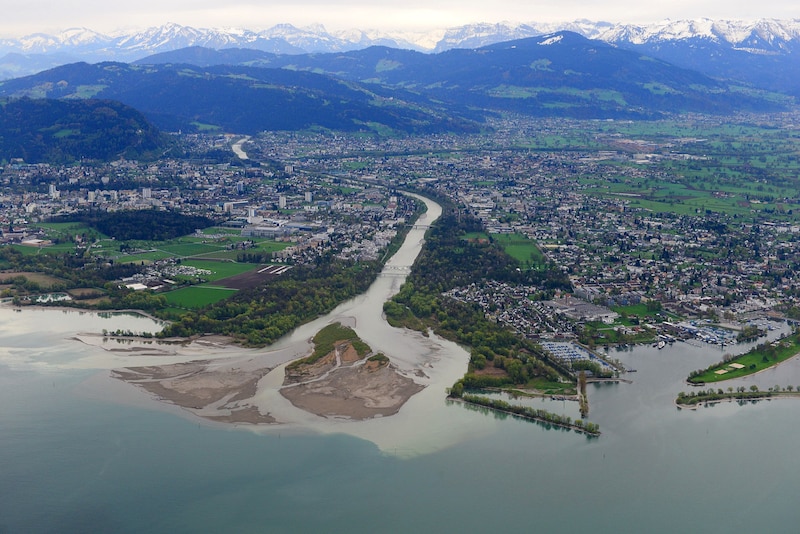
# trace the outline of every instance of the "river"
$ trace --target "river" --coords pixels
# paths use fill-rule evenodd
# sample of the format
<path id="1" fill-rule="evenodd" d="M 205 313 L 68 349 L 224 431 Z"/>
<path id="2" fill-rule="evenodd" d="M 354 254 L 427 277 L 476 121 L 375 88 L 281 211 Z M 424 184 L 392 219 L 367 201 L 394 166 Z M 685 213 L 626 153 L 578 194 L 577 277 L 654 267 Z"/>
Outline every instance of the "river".
<path id="1" fill-rule="evenodd" d="M 638 372 L 628 375 L 632 384 L 589 384 L 590 420 L 599 424 L 603 434 L 597 439 L 446 402 L 443 391 L 466 369 L 467 353 L 447 341 L 387 328 L 380 319 L 381 302 L 398 289 L 403 276 L 381 276 L 366 294 L 341 306 L 330 315 L 293 333 L 270 351 L 300 345 L 321 326 L 334 319 L 349 321 L 369 344 L 389 355 L 401 367 L 429 361 L 427 387 L 394 416 L 365 422 L 301 420 L 277 427 L 237 427 L 201 422 L 174 407 L 155 402 L 134 387 L 108 379 L 108 368 L 150 362 L 152 357 L 82 345 L 72 337 L 78 331 L 159 329 L 150 319 L 124 314 L 96 314 L 50 309 L 0 310 L 0 533 L 75 532 L 275 532 L 481 532 L 503 530 L 566 532 L 584 529 L 596 532 L 729 532 L 789 529 L 800 520 L 795 491 L 800 465 L 793 446 L 800 438 L 800 401 L 788 399 L 680 410 L 673 403 L 687 373 L 722 358 L 719 348 L 678 343 L 662 350 L 647 346 L 613 354 Z M 800 361 L 793 359 L 777 368 L 730 384 L 800 385 Z M 425 229 L 414 230 L 389 266 L 409 266 Z M 548 409 L 574 410 L 569 403 L 555 402 Z M 437 215 L 429 206 L 428 223 Z"/>

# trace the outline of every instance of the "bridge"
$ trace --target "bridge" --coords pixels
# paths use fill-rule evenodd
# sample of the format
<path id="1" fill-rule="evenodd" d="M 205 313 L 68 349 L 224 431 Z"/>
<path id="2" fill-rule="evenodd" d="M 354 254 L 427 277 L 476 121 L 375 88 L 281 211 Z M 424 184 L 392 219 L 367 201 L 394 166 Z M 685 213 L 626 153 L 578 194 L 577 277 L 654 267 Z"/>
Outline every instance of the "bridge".
<path id="1" fill-rule="evenodd" d="M 383 269 L 379 276 L 384 277 L 403 277 L 409 275 L 411 272 L 411 266 L 402 266 L 386 265 Z"/>
<path id="2" fill-rule="evenodd" d="M 407 274 L 411 273 L 411 268 L 412 267 L 408 266 L 387 265 L 383 267 L 383 271 L 387 271 L 400 272 Z"/>

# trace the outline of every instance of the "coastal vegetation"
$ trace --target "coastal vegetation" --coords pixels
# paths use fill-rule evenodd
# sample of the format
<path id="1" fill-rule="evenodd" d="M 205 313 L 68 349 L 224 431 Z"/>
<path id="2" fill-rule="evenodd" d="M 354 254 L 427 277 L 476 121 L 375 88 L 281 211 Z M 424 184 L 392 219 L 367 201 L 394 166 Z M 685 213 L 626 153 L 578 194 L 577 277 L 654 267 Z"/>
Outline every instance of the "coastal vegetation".
<path id="1" fill-rule="evenodd" d="M 540 295 L 569 287 L 569 282 L 555 266 L 547 262 L 532 242 L 518 236 L 485 240 L 476 220 L 466 215 L 447 208 L 442 216 L 432 227 L 412 272 L 398 294 L 384 305 L 384 311 L 390 324 L 425 331 L 431 329 L 439 335 L 470 347 L 470 359 L 467 371 L 449 390 L 449 396 L 491 409 L 595 435 L 600 434 L 597 425 L 582 420 L 572 421 L 569 417 L 489 398 L 471 393 L 487 389 L 496 389 L 519 392 L 523 395 L 578 395 L 575 370 L 551 356 L 532 340 L 489 318 L 481 307 L 444 296 L 446 291 L 488 279 L 510 283 L 531 285 L 541 288 Z M 586 369 L 594 371 L 596 366 L 581 367 L 583 386 L 580 396 L 582 417 L 589 413 L 585 386 Z M 515 252 L 514 257 L 507 252 L 509 248 Z"/>
<path id="2" fill-rule="evenodd" d="M 591 437 L 596 437 L 600 435 L 599 425 L 580 419 L 573 420 L 568 416 L 554 413 L 539 409 L 518 405 L 514 405 L 499 399 L 491 399 L 477 395 L 466 395 L 456 397 L 467 403 L 486 407 L 497 411 L 509 413 L 525 418 L 543 422 L 584 433 Z"/>
<path id="3" fill-rule="evenodd" d="M 139 270 L 139 266 L 99 262 L 93 258 L 66 252 L 57 254 L 33 255 L 24 253 L 12 247 L 0 247 L 0 260 L 5 268 L 2 283 L 6 285 L 2 296 L 15 297 L 18 301 L 27 296 L 37 294 L 42 291 L 58 292 L 79 289 L 92 289 L 91 293 L 101 292 L 105 294 L 113 285 L 111 281 L 130 276 Z M 123 297 L 125 292 L 119 291 L 116 296 Z M 120 301 L 120 307 L 126 307 Z"/>
<path id="4" fill-rule="evenodd" d="M 719 389 L 712 389 L 687 392 L 680 392 L 676 400 L 676 404 L 681 407 L 687 407 L 691 408 L 703 404 L 719 402 L 727 400 L 748 401 L 753 401 L 767 399 L 784 396 L 789 397 L 795 397 L 800 396 L 800 390 L 790 385 L 782 388 L 778 385 L 771 387 L 766 391 L 761 391 L 758 386 L 752 385 L 748 390 L 743 385 L 736 388 L 728 387 L 726 391 Z"/>
<path id="5" fill-rule="evenodd" d="M 380 271 L 380 263 L 376 261 L 358 263 L 328 260 L 314 266 L 300 266 L 294 268 L 283 276 L 266 284 L 241 290 L 229 298 L 212 304 L 200 310 L 188 312 L 166 327 L 160 334 L 165 337 L 184 337 L 205 333 L 213 333 L 231 336 L 250 346 L 263 346 L 271 343 L 300 325 L 328 312 L 340 303 L 365 291 Z"/>
<path id="6" fill-rule="evenodd" d="M 712 365 L 705 369 L 691 372 L 687 380 L 690 384 L 702 384 L 718 382 L 749 375 L 760 371 L 778 364 L 795 356 L 800 352 L 800 331 L 796 331 L 788 337 L 771 342 L 761 343 L 739 356 L 726 355 L 722 361 Z"/>

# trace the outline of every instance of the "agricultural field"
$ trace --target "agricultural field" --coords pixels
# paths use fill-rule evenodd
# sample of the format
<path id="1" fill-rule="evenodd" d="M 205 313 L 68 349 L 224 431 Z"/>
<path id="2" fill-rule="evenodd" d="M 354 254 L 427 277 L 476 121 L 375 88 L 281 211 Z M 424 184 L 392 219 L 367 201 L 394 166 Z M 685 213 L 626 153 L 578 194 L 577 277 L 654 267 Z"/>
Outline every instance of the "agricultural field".
<path id="1" fill-rule="evenodd" d="M 229 297 L 234 294 L 236 290 L 217 286 L 205 285 L 187 287 L 164 293 L 168 306 L 172 308 L 185 309 L 199 309 Z"/>
<path id="2" fill-rule="evenodd" d="M 534 151 L 605 151 L 607 155 L 595 163 L 601 172 L 587 174 L 579 178 L 579 190 L 586 194 L 624 200 L 634 207 L 661 213 L 696 215 L 719 213 L 751 220 L 766 216 L 769 220 L 792 222 L 800 220 L 800 133 L 795 127 L 777 127 L 773 124 L 741 123 L 705 118 L 697 121 L 609 121 L 583 122 L 573 128 L 553 124 L 541 129 L 528 139 L 516 142 L 515 149 Z"/>

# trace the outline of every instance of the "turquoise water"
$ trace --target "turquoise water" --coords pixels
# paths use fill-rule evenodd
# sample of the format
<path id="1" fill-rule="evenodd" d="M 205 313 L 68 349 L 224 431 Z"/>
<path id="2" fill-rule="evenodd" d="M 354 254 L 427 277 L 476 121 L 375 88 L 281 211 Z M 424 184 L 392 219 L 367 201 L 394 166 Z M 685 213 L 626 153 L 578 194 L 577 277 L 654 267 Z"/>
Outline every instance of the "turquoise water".
<path id="1" fill-rule="evenodd" d="M 417 433 L 426 417 L 444 416 L 458 423 L 458 439 L 453 425 L 429 432 L 444 445 L 430 450 L 404 451 L 402 458 L 352 435 L 277 428 L 264 433 L 203 424 L 194 419 L 89 393 L 86 385 L 99 371 L 79 368 L 86 349 L 65 334 L 72 329 L 130 328 L 148 323 L 132 316 L 101 319 L 94 316 L 54 312 L 0 311 L 0 533 L 75 532 L 276 532 L 492 532 L 514 528 L 524 532 L 572 532 L 581 528 L 597 532 L 725 532 L 795 530 L 800 517 L 795 487 L 800 477 L 800 461 L 795 450 L 800 436 L 800 400 L 779 400 L 741 405 L 726 403 L 691 411 L 677 409 L 672 402 L 687 372 L 721 358 L 718 349 L 682 344 L 661 351 L 647 346 L 618 355 L 636 370 L 632 384 L 590 385 L 591 420 L 599 424 L 604 435 L 597 439 L 466 408 L 437 397 L 397 418 L 397 433 Z M 800 384 L 800 364 L 795 361 L 741 383 Z M 36 332 L 45 323 L 49 333 Z"/>

